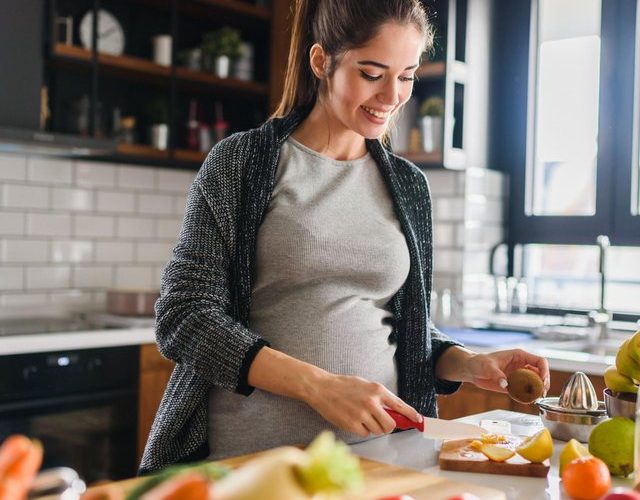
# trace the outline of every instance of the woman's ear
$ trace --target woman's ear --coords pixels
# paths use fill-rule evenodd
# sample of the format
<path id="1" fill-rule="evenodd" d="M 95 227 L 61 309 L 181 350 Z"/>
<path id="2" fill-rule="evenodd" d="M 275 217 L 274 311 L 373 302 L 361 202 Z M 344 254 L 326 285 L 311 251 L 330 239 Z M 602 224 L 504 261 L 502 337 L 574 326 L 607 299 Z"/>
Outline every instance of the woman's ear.
<path id="1" fill-rule="evenodd" d="M 324 79 L 326 75 L 326 69 L 328 61 L 328 57 L 325 52 L 323 48 L 316 42 L 311 48 L 309 53 L 310 57 L 310 65 L 312 70 L 316 77 L 320 79 Z"/>

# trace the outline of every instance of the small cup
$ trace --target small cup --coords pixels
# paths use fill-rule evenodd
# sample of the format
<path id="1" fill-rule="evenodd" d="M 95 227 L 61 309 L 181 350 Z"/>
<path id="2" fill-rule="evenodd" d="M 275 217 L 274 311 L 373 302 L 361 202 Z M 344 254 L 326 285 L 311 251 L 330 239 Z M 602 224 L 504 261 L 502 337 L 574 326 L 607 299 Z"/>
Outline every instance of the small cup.
<path id="1" fill-rule="evenodd" d="M 153 37 L 153 59 L 155 63 L 160 65 L 167 66 L 171 66 L 172 62 L 172 39 L 171 35 L 160 35 Z"/>

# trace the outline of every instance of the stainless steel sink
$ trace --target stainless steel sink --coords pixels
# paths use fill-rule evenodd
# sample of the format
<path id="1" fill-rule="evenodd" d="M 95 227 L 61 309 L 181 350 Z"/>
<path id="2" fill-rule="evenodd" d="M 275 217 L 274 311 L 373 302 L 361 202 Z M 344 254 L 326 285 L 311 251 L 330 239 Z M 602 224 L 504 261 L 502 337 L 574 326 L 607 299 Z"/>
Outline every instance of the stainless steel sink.
<path id="1" fill-rule="evenodd" d="M 565 351 L 578 352 L 600 356 L 610 356 L 615 357 L 620 346 L 626 337 L 614 338 L 591 341 L 593 340 L 583 340 L 567 341 L 550 344 L 546 347 L 550 349 Z"/>

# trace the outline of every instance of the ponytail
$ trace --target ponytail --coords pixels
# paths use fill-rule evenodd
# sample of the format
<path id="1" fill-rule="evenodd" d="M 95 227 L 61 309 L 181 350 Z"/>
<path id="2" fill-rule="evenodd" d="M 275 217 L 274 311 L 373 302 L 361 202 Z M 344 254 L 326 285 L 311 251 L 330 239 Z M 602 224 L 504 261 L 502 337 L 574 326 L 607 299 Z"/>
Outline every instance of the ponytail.
<path id="1" fill-rule="evenodd" d="M 282 97 L 278 106 L 272 116 L 281 117 L 292 111 L 295 107 L 309 105 L 315 101 L 319 85 L 319 81 L 312 72 L 309 61 L 309 51 L 314 42 L 313 23 L 315 13 L 319 0 L 296 0 L 289 54 Z"/>

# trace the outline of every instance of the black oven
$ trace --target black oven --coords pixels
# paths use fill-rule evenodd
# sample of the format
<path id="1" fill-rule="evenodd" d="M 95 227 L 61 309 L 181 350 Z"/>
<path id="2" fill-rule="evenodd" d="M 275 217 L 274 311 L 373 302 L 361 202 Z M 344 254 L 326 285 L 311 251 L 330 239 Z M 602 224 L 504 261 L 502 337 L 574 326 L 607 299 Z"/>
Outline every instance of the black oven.
<path id="1" fill-rule="evenodd" d="M 139 362 L 139 346 L 126 346 L 0 356 L 0 441 L 14 433 L 21 433 L 42 441 L 45 451 L 43 468 L 62 466 L 72 467 L 88 483 L 106 479 L 120 479 L 134 476 L 137 468 L 136 457 Z"/>

